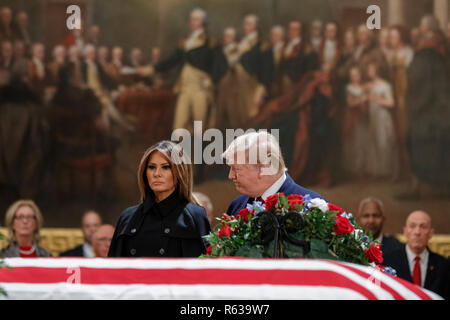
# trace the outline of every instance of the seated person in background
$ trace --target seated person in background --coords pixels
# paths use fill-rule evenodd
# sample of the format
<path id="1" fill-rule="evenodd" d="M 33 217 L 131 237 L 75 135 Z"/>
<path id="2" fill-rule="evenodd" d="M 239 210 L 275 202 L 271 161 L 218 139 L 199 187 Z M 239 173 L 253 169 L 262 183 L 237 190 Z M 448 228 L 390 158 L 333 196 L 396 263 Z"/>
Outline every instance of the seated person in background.
<path id="1" fill-rule="evenodd" d="M 47 257 L 51 256 L 51 253 L 39 246 L 38 243 L 40 239 L 40 232 L 43 222 L 42 214 L 36 204 L 31 200 L 18 200 L 11 205 L 8 209 L 5 216 L 5 225 L 8 230 L 8 235 L 9 245 L 0 252 L 0 257 L 20 257 L 24 258 L 33 257 Z"/>
<path id="2" fill-rule="evenodd" d="M 93 91 L 84 85 L 75 63 L 71 62 L 59 71 L 59 84 L 48 112 L 48 116 L 51 128 L 59 145 L 55 148 L 59 154 L 74 157 L 82 157 L 91 156 L 94 154 L 113 153 L 118 145 L 118 140 L 110 134 L 107 122 L 102 112 L 102 104 Z"/>
<path id="3" fill-rule="evenodd" d="M 108 253 L 112 238 L 115 230 L 113 226 L 108 224 L 100 226 L 97 230 L 93 235 L 92 240 L 92 247 L 95 257 L 104 258 L 108 257 Z"/>
<path id="4" fill-rule="evenodd" d="M 434 234 L 429 214 L 423 211 L 415 211 L 409 214 L 403 229 L 403 233 L 407 240 L 406 245 L 396 250 L 384 255 L 383 265 L 391 267 L 395 269 L 399 277 L 438 294 L 448 300 L 450 297 L 450 262 L 442 256 L 432 252 L 427 248 L 428 242 Z"/>
<path id="5" fill-rule="evenodd" d="M 93 237 L 98 228 L 101 226 L 102 221 L 100 216 L 96 211 L 90 210 L 84 213 L 81 220 L 81 229 L 83 233 L 84 238 L 84 242 L 83 244 L 72 249 L 64 252 L 60 254 L 60 256 L 83 257 L 94 257 L 93 244 Z"/>
<path id="6" fill-rule="evenodd" d="M 47 131 L 40 97 L 29 88 L 26 68 L 10 75 L 0 71 L 0 80 L 4 85 L 0 87 L 0 184 L 12 189 L 18 194 L 18 198 L 27 199 L 34 199 L 38 197 L 42 180 L 42 174 L 45 169 L 45 160 L 47 149 Z"/>
<path id="7" fill-rule="evenodd" d="M 367 197 L 360 202 L 359 207 L 358 214 L 356 218 L 356 222 L 360 225 L 366 234 L 372 233 L 374 240 L 378 241 L 381 245 L 381 249 L 384 254 L 395 250 L 401 248 L 401 243 L 395 238 L 384 235 L 382 231 L 384 223 L 386 219 L 384 215 L 384 207 L 382 201 L 376 198 L 372 197 Z"/>
<path id="8" fill-rule="evenodd" d="M 193 196 L 198 200 L 200 206 L 204 207 L 207 213 L 208 219 L 211 225 L 213 224 L 214 218 L 213 211 L 213 207 L 212 203 L 210 199 L 206 194 L 199 192 L 193 192 Z"/>

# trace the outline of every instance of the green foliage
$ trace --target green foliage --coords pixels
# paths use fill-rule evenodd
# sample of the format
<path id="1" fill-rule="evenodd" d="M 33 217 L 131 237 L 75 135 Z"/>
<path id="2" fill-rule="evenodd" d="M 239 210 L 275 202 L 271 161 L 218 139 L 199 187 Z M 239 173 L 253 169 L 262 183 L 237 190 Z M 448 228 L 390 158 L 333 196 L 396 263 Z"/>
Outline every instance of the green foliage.
<path id="1" fill-rule="evenodd" d="M 335 219 L 335 215 L 328 212 L 323 212 L 317 208 L 308 210 L 304 215 L 306 221 L 305 232 L 307 236 L 307 240 L 310 241 L 314 238 L 322 240 L 329 242 L 331 239 L 331 234 L 333 230 L 334 225 L 336 224 Z"/>
<path id="2" fill-rule="evenodd" d="M 323 240 L 315 239 L 311 239 L 310 245 L 311 249 L 310 252 L 304 257 L 309 258 L 322 259 L 337 260 L 337 258 L 330 253 L 329 250 L 327 243 L 326 244 Z"/>
<path id="3" fill-rule="evenodd" d="M 336 224 L 336 216 L 340 211 L 322 211 L 318 208 L 310 208 L 304 204 L 296 204 L 296 210 L 290 209 L 290 203 L 286 196 L 279 194 L 277 202 L 269 212 L 257 207 L 248 218 L 247 223 L 242 216 L 232 217 L 225 215 L 220 219 L 217 230 L 206 237 L 211 246 L 211 253 L 201 257 L 211 257 L 234 256 L 258 258 L 274 257 L 274 250 L 277 245 L 280 257 L 287 258 L 302 258 L 325 259 L 344 261 L 365 265 L 369 265 L 364 253 L 373 241 L 373 235 L 366 236 L 352 216 L 348 220 L 354 228 L 354 232 L 337 235 L 334 231 Z M 228 225 L 232 230 L 230 238 L 225 235 L 219 236 L 221 228 Z M 309 251 L 305 252 L 302 243 L 309 247 Z M 275 243 L 275 236 L 278 231 L 279 240 Z"/>
<path id="4" fill-rule="evenodd" d="M 341 260 L 358 264 L 369 265 L 367 260 L 364 255 L 364 251 L 362 247 L 360 242 L 351 234 L 346 234 L 342 236 L 339 236 L 333 244 L 332 249 Z"/>
<path id="5" fill-rule="evenodd" d="M 235 255 L 236 256 L 244 257 L 257 258 L 263 258 L 264 256 L 264 246 L 260 245 L 254 245 L 246 244 L 238 249 Z"/>

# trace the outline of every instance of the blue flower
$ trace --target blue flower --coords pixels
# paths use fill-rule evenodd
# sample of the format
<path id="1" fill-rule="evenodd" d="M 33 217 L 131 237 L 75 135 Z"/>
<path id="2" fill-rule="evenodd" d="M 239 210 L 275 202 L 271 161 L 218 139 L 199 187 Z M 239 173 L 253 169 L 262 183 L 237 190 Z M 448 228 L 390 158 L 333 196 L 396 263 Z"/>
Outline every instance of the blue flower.
<path id="1" fill-rule="evenodd" d="M 384 269 L 385 273 L 386 273 L 395 277 L 397 276 L 397 274 L 396 270 L 390 267 L 385 267 Z"/>
<path id="2" fill-rule="evenodd" d="M 303 196 L 303 200 L 306 205 L 307 205 L 311 202 L 312 198 L 311 198 L 310 194 L 307 194 Z"/>
<path id="3" fill-rule="evenodd" d="M 368 243 L 370 239 L 367 235 L 365 235 L 362 237 L 362 241 L 366 243 Z"/>
<path id="4" fill-rule="evenodd" d="M 262 202 L 260 201 L 254 201 L 253 204 L 247 204 L 247 206 L 246 208 L 251 212 L 253 210 L 255 210 L 255 214 L 258 214 L 260 212 L 265 210 L 265 209 Z"/>

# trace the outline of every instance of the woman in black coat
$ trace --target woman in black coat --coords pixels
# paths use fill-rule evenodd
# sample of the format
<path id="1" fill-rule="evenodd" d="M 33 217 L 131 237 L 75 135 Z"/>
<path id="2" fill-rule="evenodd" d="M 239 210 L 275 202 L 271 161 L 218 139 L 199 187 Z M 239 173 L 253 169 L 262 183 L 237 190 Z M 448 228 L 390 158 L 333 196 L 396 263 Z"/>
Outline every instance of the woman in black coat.
<path id="1" fill-rule="evenodd" d="M 197 257 L 206 252 L 207 241 L 202 237 L 210 233 L 210 226 L 205 209 L 199 205 L 192 195 L 193 183 L 193 174 L 192 165 L 180 146 L 170 141 L 161 141 L 148 149 L 141 160 L 138 171 L 138 183 L 141 195 L 141 203 L 123 211 L 118 221 L 108 254 L 109 257 Z"/>

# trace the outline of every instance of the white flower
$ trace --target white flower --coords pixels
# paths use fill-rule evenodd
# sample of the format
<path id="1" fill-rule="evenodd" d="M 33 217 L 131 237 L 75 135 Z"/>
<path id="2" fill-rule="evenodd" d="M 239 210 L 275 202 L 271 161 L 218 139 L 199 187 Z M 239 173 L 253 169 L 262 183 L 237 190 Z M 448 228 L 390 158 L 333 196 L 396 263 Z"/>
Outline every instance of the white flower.
<path id="1" fill-rule="evenodd" d="M 323 213 L 328 212 L 328 203 L 324 200 L 319 198 L 315 198 L 311 200 L 309 204 L 308 204 L 310 208 L 313 207 L 320 209 Z"/>
<path id="2" fill-rule="evenodd" d="M 354 235 L 355 239 L 357 240 L 363 237 L 364 235 L 364 231 L 361 229 L 359 229 L 355 228 L 353 232 L 350 234 Z M 363 249 L 368 249 L 368 244 L 363 241 L 362 240 L 360 244 L 362 248 Z M 362 233 L 362 237 L 361 235 Z"/>
<path id="3" fill-rule="evenodd" d="M 343 217 L 347 218 L 349 220 L 353 217 L 351 213 L 348 213 L 344 212 L 340 215 Z"/>

